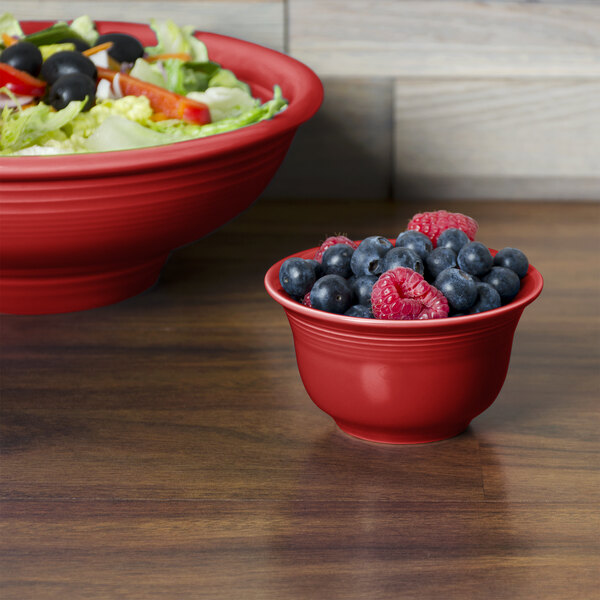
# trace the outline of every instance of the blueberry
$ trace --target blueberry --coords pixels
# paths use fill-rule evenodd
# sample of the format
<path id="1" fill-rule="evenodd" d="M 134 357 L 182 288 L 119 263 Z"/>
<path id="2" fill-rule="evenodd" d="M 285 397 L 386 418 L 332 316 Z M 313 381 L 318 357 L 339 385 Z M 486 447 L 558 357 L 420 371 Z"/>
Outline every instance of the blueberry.
<path id="1" fill-rule="evenodd" d="M 457 267 L 456 254 L 450 247 L 441 247 L 438 245 L 427 257 L 425 260 L 429 279 L 434 280 L 445 268 Z"/>
<path id="2" fill-rule="evenodd" d="M 366 318 L 374 318 L 370 308 L 366 306 L 361 304 L 357 304 L 350 307 L 344 314 L 347 316 Z"/>
<path id="3" fill-rule="evenodd" d="M 493 265 L 493 258 L 488 248 L 480 242 L 470 242 L 461 248 L 457 257 L 457 263 L 459 268 L 464 271 L 473 275 L 478 276 L 482 275 L 488 272 Z"/>
<path id="4" fill-rule="evenodd" d="M 500 296 L 502 304 L 509 302 L 516 296 L 520 288 L 520 281 L 518 275 L 510 269 L 499 266 L 493 266 L 490 272 L 488 273 L 482 278 L 484 283 L 488 283 L 497 290 Z"/>
<path id="5" fill-rule="evenodd" d="M 399 267 L 404 267 L 412 269 L 422 275 L 424 272 L 424 265 L 423 261 L 419 255 L 408 247 L 395 247 L 388 251 L 384 258 L 384 272 Z"/>
<path id="6" fill-rule="evenodd" d="M 325 274 L 335 274 L 345 278 L 352 276 L 352 270 L 350 264 L 354 249 L 350 246 L 346 244 L 335 244 L 327 249 L 322 256 L 322 266 Z"/>
<path id="7" fill-rule="evenodd" d="M 306 259 L 306 262 L 310 263 L 313 267 L 315 271 L 315 276 L 317 280 L 325 274 L 321 263 L 313 259 Z"/>
<path id="8" fill-rule="evenodd" d="M 371 306 L 371 295 L 373 286 L 379 278 L 376 276 L 366 275 L 364 276 L 358 277 L 351 283 L 356 299 L 357 303 L 369 307 Z"/>
<path id="9" fill-rule="evenodd" d="M 448 228 L 439 235 L 437 242 L 437 248 L 448 248 L 452 250 L 457 254 L 464 245 L 468 244 L 470 240 L 464 231 L 454 228 Z"/>
<path id="10" fill-rule="evenodd" d="M 280 282 L 283 288 L 290 296 L 297 297 L 303 297 L 312 287 L 316 280 L 315 272 L 315 268 L 310 261 L 300 258 L 295 257 L 285 260 L 280 268 L 279 275 Z"/>
<path id="11" fill-rule="evenodd" d="M 470 314 L 474 314 L 490 310 L 501 306 L 501 299 L 497 290 L 489 284 L 481 282 L 476 284 L 478 296 L 475 302 L 468 312 Z"/>
<path id="12" fill-rule="evenodd" d="M 432 251 L 433 247 L 431 240 L 424 234 L 418 231 L 408 230 L 410 231 L 405 231 L 399 234 L 396 240 L 396 247 L 405 247 L 410 249 L 420 256 L 421 260 L 425 260 L 427 255 Z"/>
<path id="13" fill-rule="evenodd" d="M 463 311 L 468 309 L 473 305 L 477 298 L 477 292 L 476 283 L 468 273 L 456 268 L 447 268 L 440 273 L 436 278 L 433 285 L 442 292 L 448 301 L 449 305 L 457 311 Z"/>
<path id="14" fill-rule="evenodd" d="M 527 257 L 521 250 L 515 248 L 507 247 L 498 251 L 494 258 L 494 265 L 508 268 L 515 272 L 521 279 L 527 274 L 529 263 Z"/>
<path id="15" fill-rule="evenodd" d="M 338 275 L 328 274 L 316 281 L 310 293 L 310 299 L 312 307 L 316 309 L 338 314 L 343 314 L 352 306 L 353 294 L 345 279 Z"/>
<path id="16" fill-rule="evenodd" d="M 353 253 L 351 261 L 351 267 L 354 274 L 358 276 L 367 275 L 379 275 L 383 273 L 383 259 L 386 254 L 394 246 L 389 240 L 381 236 L 371 236 L 364 239 Z"/>

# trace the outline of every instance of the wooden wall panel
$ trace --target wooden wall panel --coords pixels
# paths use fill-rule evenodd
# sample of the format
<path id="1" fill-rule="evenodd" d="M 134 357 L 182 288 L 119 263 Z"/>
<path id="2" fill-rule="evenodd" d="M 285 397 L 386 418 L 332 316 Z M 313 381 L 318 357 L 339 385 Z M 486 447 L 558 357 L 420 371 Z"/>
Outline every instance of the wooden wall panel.
<path id="1" fill-rule="evenodd" d="M 495 2 L 412 0 L 380 0 L 368 3 L 363 0 L 289 0 L 289 48 L 293 55 L 313 66 L 321 75 L 352 76 L 363 73 L 373 76 L 506 77 L 550 77 L 600 76 L 600 3 L 582 4 L 547 4 L 516 2 Z"/>
<path id="2" fill-rule="evenodd" d="M 325 98 L 322 107 L 313 119 L 300 127 L 284 163 L 264 194 L 270 197 L 303 198 L 360 198 L 367 199 L 390 197 L 391 188 L 393 124 L 392 81 L 385 79 L 324 79 Z"/>
<path id="3" fill-rule="evenodd" d="M 97 19 L 148 21 L 152 17 L 165 18 L 253 41 L 289 53 L 312 67 L 324 81 L 326 98 L 322 109 L 312 121 L 301 128 L 283 165 L 265 195 L 299 198 L 445 198 L 600 199 L 600 2 L 591 0 L 541 0 L 537 2 L 506 0 L 251 0 L 173 0 L 82 0 L 15 0 L 2 6 L 20 18 L 69 18 L 86 13 Z"/>
<path id="4" fill-rule="evenodd" d="M 514 197 L 565 198 L 600 198 L 600 79 L 582 80 L 412 80 L 397 80 L 395 91 L 395 164 L 397 197 L 492 198 Z"/>
<path id="5" fill-rule="evenodd" d="M 160 0 L 84 0 L 73 2 L 62 0 L 18 0 L 0 8 L 0 13 L 8 9 L 19 19 L 71 19 L 86 13 L 97 20 L 117 20 L 141 22 L 148 22 L 152 18 L 163 19 L 170 18 L 180 25 L 189 24 L 193 25 L 198 29 L 242 38 L 280 51 L 284 49 L 284 0 L 240 0 L 236 1 Z"/>

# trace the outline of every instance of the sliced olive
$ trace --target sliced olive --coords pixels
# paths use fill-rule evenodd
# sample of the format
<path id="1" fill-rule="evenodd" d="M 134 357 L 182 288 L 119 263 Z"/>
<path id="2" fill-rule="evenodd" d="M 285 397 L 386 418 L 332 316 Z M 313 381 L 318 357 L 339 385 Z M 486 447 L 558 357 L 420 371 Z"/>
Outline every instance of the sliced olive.
<path id="1" fill-rule="evenodd" d="M 118 62 L 132 63 L 144 55 L 144 48 L 140 42 L 134 37 L 130 35 L 121 33 L 109 33 L 98 36 L 96 43 L 98 45 L 107 42 L 112 42 L 113 46 L 108 51 L 109 56 Z"/>
<path id="2" fill-rule="evenodd" d="M 60 43 L 72 43 L 75 47 L 75 51 L 82 52 L 90 48 L 90 45 L 84 40 L 78 38 L 70 37 L 66 37 L 68 38 L 61 39 Z"/>
<path id="3" fill-rule="evenodd" d="M 97 78 L 97 70 L 95 65 L 90 59 L 79 52 L 75 51 L 61 51 L 52 55 L 43 63 L 40 74 L 49 84 L 52 84 L 64 75 L 77 73 L 85 75 L 94 80 Z"/>
<path id="4" fill-rule="evenodd" d="M 0 62 L 7 64 L 15 68 L 28 73 L 34 76 L 38 75 L 42 66 L 42 55 L 38 47 L 31 43 L 26 41 L 22 41 L 14 44 L 3 50 L 0 55 Z"/>
<path id="5" fill-rule="evenodd" d="M 72 73 L 61 76 L 51 86 L 46 98 L 45 102 L 49 104 L 58 110 L 65 108 L 72 100 L 84 100 L 87 96 L 88 100 L 82 110 L 87 111 L 92 107 L 95 101 L 96 81 L 92 79 L 88 76 L 80 73 Z"/>

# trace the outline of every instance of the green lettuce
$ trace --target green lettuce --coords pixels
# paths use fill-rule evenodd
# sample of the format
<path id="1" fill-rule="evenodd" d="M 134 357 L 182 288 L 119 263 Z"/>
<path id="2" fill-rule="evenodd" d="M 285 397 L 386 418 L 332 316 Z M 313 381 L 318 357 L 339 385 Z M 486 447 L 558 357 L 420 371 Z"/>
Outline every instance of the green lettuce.
<path id="1" fill-rule="evenodd" d="M 13 15 L 9 13 L 5 13 L 0 16 L 0 34 L 5 34 L 10 36 L 23 37 L 24 34 L 17 19 Z"/>
<path id="2" fill-rule="evenodd" d="M 73 20 L 70 26 L 72 30 L 88 43 L 90 46 L 94 46 L 99 36 L 94 23 L 90 17 L 86 15 L 83 15 Z"/>
<path id="3" fill-rule="evenodd" d="M 80 101 L 72 101 L 63 109 L 55 111 L 48 105 L 42 103 L 28 108 L 15 110 L 7 107 L 3 109 L 1 116 L 0 153 L 5 154 L 10 154 L 37 143 L 46 136 L 60 130 L 80 114 L 87 100 Z M 7 89 L 1 88 L 0 92 L 7 93 Z"/>
<path id="4" fill-rule="evenodd" d="M 185 53 L 189 54 L 194 62 L 208 62 L 208 53 L 205 44 L 193 36 L 194 27 L 190 26 L 178 27 L 172 20 L 168 20 L 159 22 L 152 18 L 150 26 L 156 34 L 158 44 L 153 47 L 147 47 L 146 52 L 152 56 L 161 54 L 172 53 Z"/>
<path id="5" fill-rule="evenodd" d="M 167 144 L 178 141 L 181 137 L 168 131 L 159 131 L 151 129 L 120 115 L 109 115 L 92 134 L 83 143 L 83 147 L 88 151 L 99 152 L 130 149 Z"/>

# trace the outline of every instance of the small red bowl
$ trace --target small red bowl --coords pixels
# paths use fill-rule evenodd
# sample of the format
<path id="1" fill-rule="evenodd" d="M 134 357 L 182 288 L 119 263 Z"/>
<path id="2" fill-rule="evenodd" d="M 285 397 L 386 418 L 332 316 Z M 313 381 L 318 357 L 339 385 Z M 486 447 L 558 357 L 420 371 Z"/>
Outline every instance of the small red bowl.
<path id="1" fill-rule="evenodd" d="M 309 396 L 318 407 L 331 416 L 342 430 L 353 436 L 375 442 L 402 444 L 431 442 L 453 437 L 466 429 L 472 419 L 489 407 L 499 394 L 507 373 L 515 329 L 525 307 L 536 299 L 543 287 L 543 278 L 532 265 L 522 280 L 520 292 L 511 303 L 496 309 L 473 315 L 421 321 L 390 321 L 343 316 L 309 308 L 295 301 L 283 291 L 279 281 L 279 270 L 286 257 L 272 266 L 265 275 L 265 286 L 269 295 L 283 307 L 291 326 L 300 376 Z M 304 258 L 313 258 L 318 247 L 292 255 Z"/>
<path id="2" fill-rule="evenodd" d="M 223 225 L 252 204 L 270 181 L 283 159 L 298 126 L 310 118 L 320 106 L 324 92 L 320 80 L 307 66 L 284 54 L 232 37 L 200 32 L 195 35 L 207 45 L 211 59 L 234 71 L 238 78 L 250 84 L 253 95 L 264 101 L 272 97 L 273 85 L 278 84 L 289 103 L 287 109 L 273 118 L 229 133 L 157 147 L 101 153 L 52 156 L 0 157 L 0 313 L 35 314 L 76 311 L 114 303 L 136 294 L 154 284 L 171 250 L 196 240 Z M 118 31 L 133 34 L 145 45 L 156 44 L 155 35 L 147 25 L 112 22 L 97 22 L 99 33 Z M 22 22 L 26 34 L 47 27 L 53 22 Z"/>

